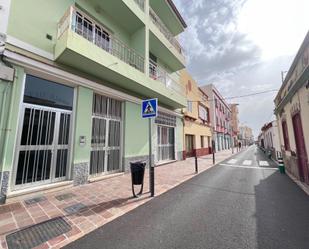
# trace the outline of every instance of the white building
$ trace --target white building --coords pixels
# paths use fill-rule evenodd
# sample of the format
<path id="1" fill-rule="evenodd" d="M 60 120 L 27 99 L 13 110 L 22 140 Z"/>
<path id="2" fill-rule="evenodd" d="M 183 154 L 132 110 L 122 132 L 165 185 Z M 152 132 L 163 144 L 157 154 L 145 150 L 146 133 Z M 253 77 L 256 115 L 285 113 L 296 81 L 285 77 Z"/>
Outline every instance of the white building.
<path id="1" fill-rule="evenodd" d="M 273 121 L 266 124 L 262 127 L 260 136 L 259 137 L 259 144 L 262 149 L 265 150 L 266 153 L 270 153 L 273 159 L 278 160 L 278 157 L 281 157 L 281 151 L 279 137 L 277 121 Z"/>

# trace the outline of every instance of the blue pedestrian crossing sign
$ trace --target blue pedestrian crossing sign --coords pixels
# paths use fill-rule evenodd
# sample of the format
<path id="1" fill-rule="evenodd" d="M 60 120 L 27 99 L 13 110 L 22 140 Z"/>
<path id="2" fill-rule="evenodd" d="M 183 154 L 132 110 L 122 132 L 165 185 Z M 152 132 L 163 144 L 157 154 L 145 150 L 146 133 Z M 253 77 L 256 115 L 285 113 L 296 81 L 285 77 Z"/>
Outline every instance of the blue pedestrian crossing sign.
<path id="1" fill-rule="evenodd" d="M 145 100 L 142 101 L 142 118 L 148 118 L 155 117 L 157 116 L 158 106 L 158 100 L 156 97 L 155 99 L 151 99 Z"/>

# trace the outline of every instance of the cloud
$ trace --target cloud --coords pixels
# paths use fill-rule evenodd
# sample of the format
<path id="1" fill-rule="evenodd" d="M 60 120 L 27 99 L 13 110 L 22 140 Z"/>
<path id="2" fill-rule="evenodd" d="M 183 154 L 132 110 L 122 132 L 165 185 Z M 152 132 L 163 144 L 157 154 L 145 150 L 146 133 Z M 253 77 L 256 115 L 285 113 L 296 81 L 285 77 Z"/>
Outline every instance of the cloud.
<path id="1" fill-rule="evenodd" d="M 201 82 L 206 82 L 218 78 L 218 74 L 234 72 L 245 66 L 252 64 L 260 57 L 260 49 L 251 41 L 247 37 L 245 33 L 240 33 L 237 29 L 237 19 L 239 12 L 245 1 L 243 0 L 217 0 L 191 1 L 184 2 L 179 0 L 176 1 L 188 24 L 188 29 L 180 38 L 182 44 L 187 52 L 188 64 L 188 68 L 193 75 Z"/>
<path id="2" fill-rule="evenodd" d="M 187 60 L 187 68 L 200 85 L 211 83 L 215 84 L 224 97 L 234 96 L 274 89 L 279 89 L 281 82 L 280 71 L 288 69 L 293 57 L 292 53 L 279 56 L 277 52 L 274 57 L 262 58 L 263 50 L 259 43 L 252 39 L 253 36 L 239 30 L 239 20 L 244 6 L 258 0 L 174 0 L 177 6 L 183 15 L 188 25 L 187 30 L 180 36 L 180 40 L 186 52 Z M 234 102 L 239 103 L 239 115 L 241 123 L 245 123 L 253 128 L 255 135 L 258 135 L 259 131 L 263 124 L 269 121 L 273 118 L 272 114 L 274 107 L 273 100 L 276 93 L 273 92 L 246 98 L 234 99 L 228 102 Z M 242 25 L 246 19 L 242 17 Z M 263 8 L 266 6 L 259 6 Z"/>

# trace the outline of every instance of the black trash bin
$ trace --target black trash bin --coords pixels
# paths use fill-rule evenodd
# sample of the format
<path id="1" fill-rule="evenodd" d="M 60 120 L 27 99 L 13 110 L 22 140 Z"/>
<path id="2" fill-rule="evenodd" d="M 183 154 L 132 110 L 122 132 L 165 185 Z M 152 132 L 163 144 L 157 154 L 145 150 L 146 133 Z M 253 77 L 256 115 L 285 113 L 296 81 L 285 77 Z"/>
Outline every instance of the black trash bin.
<path id="1" fill-rule="evenodd" d="M 131 162 L 130 165 L 131 170 L 132 188 L 133 196 L 136 197 L 137 197 L 142 194 L 144 181 L 144 176 L 146 163 L 144 162 Z M 134 185 L 141 185 L 141 189 L 139 193 L 137 194 L 135 194 Z"/>

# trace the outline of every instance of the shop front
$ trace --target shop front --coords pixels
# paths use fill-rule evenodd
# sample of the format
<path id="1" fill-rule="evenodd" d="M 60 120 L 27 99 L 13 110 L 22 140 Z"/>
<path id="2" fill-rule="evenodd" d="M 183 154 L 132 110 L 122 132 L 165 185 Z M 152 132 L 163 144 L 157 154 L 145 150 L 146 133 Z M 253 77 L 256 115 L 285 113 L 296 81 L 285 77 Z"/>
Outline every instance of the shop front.
<path id="1" fill-rule="evenodd" d="M 69 174 L 69 166 L 71 149 L 73 98 L 74 100 L 74 88 L 43 79 L 30 75 L 26 75 L 25 82 L 23 99 L 20 110 L 20 119 L 15 154 L 15 162 L 12 189 L 14 190 L 39 185 L 61 181 L 67 179 Z"/>

